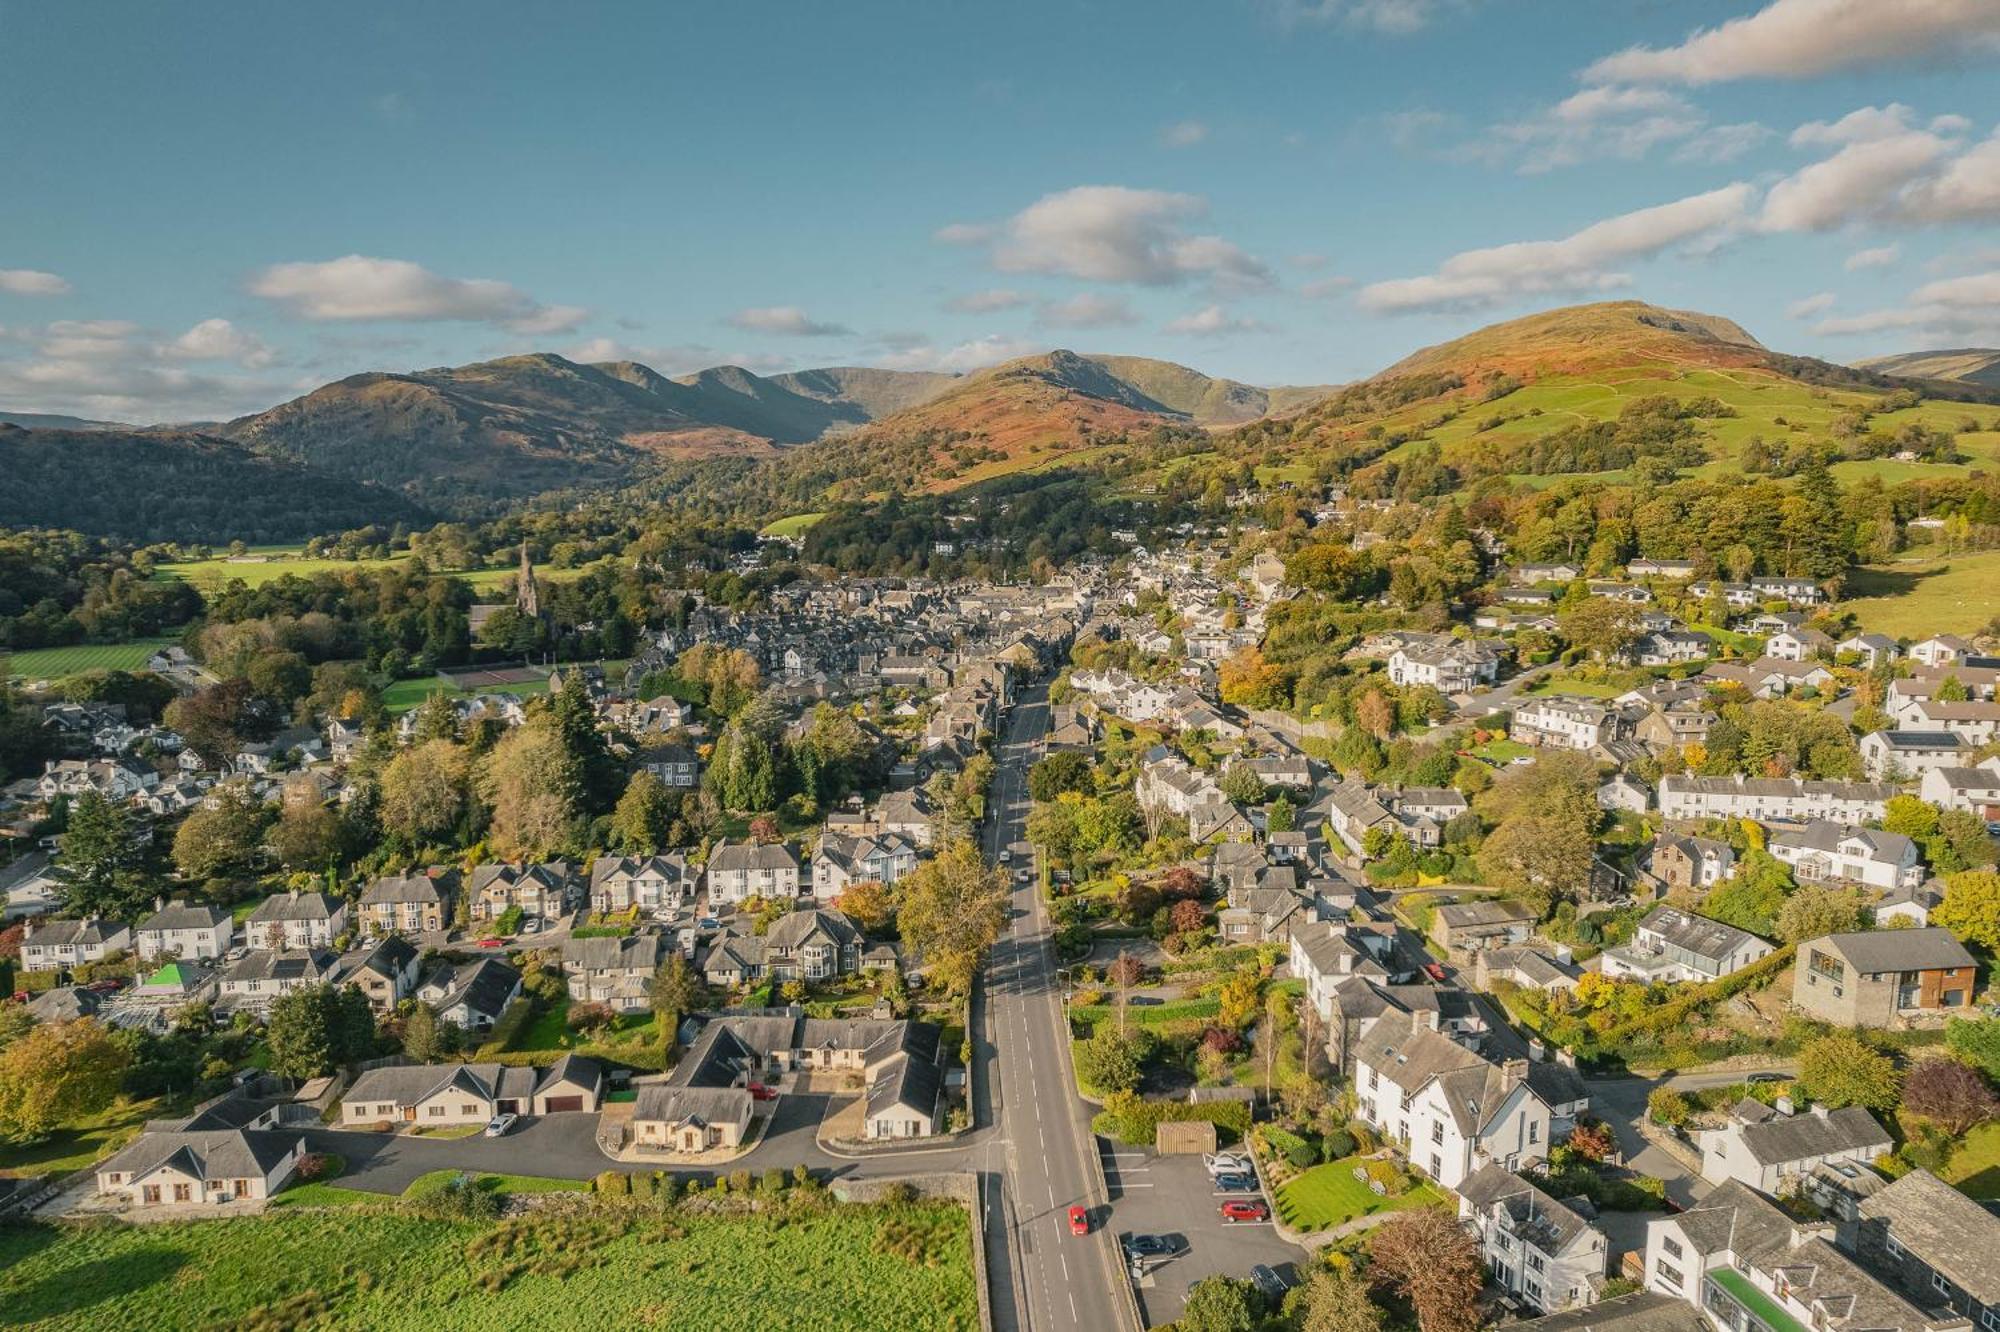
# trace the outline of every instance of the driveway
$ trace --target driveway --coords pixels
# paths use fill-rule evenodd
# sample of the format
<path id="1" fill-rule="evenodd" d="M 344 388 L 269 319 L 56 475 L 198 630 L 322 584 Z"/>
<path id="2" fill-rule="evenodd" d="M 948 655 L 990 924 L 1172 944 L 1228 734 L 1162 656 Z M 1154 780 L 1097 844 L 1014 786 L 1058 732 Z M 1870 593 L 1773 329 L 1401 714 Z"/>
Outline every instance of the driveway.
<path id="1" fill-rule="evenodd" d="M 340 1155 L 346 1163 L 341 1185 L 371 1192 L 400 1195 L 417 1177 L 439 1169 L 582 1180 L 614 1165 L 598 1148 L 595 1137 L 599 1116 L 579 1112 L 528 1119 L 502 1138 L 431 1139 L 335 1129 L 309 1129 L 305 1134 L 310 1150 Z"/>

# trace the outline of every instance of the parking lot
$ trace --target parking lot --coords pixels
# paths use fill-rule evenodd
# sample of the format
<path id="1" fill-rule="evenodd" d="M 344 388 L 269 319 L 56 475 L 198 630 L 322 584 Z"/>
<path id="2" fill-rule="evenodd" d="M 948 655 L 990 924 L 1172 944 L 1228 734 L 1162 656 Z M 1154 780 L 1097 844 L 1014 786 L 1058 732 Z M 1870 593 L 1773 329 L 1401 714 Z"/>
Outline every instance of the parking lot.
<path id="1" fill-rule="evenodd" d="M 1254 1199 L 1262 1194 L 1219 1192 L 1199 1155 L 1161 1155 L 1149 1149 L 1111 1145 L 1099 1139 L 1112 1208 L 1111 1225 L 1118 1237 L 1141 1233 L 1184 1236 L 1186 1248 L 1171 1258 L 1150 1260 L 1135 1290 L 1148 1327 L 1179 1319 L 1190 1287 L 1213 1274 L 1245 1278 L 1258 1263 L 1271 1267 L 1289 1282 L 1296 1282 L 1303 1251 L 1279 1238 L 1270 1222 L 1224 1222 L 1218 1207 L 1229 1198 Z"/>

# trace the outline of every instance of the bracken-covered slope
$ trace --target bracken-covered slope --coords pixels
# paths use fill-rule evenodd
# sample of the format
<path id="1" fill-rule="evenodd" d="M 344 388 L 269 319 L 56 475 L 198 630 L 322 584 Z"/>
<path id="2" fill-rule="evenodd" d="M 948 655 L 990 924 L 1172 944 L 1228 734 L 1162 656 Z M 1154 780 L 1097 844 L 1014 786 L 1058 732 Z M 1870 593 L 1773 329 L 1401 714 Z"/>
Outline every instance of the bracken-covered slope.
<path id="1" fill-rule="evenodd" d="M 1766 349 L 1740 325 L 1722 317 L 1663 308 L 1636 301 L 1618 301 L 1560 308 L 1492 325 L 1447 342 L 1420 349 L 1374 376 L 1388 379 L 1446 370 L 1471 378 L 1495 371 L 1521 377 L 1582 373 L 1601 366 L 1628 367 L 1645 361 L 1722 367 L 1762 364 Z"/>
<path id="2" fill-rule="evenodd" d="M 0 527 L 57 527 L 134 540 L 274 541 L 348 529 L 373 523 L 425 525 L 437 517 L 401 495 L 251 453 L 230 442 L 179 431 L 49 430 L 0 426 Z"/>
<path id="3" fill-rule="evenodd" d="M 1866 359 L 1856 363 L 1857 368 L 1895 376 L 1958 381 L 2000 388 L 2000 349 L 1967 348 L 1903 353 Z"/>

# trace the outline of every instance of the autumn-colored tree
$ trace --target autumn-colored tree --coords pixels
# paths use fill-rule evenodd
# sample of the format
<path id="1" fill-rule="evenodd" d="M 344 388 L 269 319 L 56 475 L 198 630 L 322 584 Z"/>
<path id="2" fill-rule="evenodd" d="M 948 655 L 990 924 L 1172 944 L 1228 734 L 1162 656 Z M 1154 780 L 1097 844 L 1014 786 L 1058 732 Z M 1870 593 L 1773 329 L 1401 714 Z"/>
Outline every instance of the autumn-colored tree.
<path id="1" fill-rule="evenodd" d="M 1902 1111 L 1934 1122 L 1948 1134 L 1958 1138 L 1977 1125 L 2000 1114 L 2000 1098 L 1980 1071 L 1954 1057 L 1934 1056 L 1920 1060 L 1910 1068 L 1903 1084 Z"/>
<path id="2" fill-rule="evenodd" d="M 1600 1162 L 1609 1158 L 1615 1150 L 1615 1140 L 1609 1127 L 1601 1121 L 1591 1120 L 1580 1120 L 1574 1126 L 1566 1142 L 1577 1154 L 1592 1162 Z"/>
<path id="3" fill-rule="evenodd" d="M 1950 930 L 1962 940 L 1990 952 L 2000 949 L 2000 874 L 1990 870 L 1966 870 L 1946 877 L 1943 900 L 1931 915 L 1932 922 Z"/>
<path id="4" fill-rule="evenodd" d="M 60 1125 L 106 1110 L 116 1095 L 129 1060 L 128 1047 L 116 1041 L 94 1018 L 38 1025 L 0 1051 L 0 1134 L 27 1139 L 39 1139 Z"/>
<path id="5" fill-rule="evenodd" d="M 1832 1108 L 1861 1106 L 1874 1110 L 1886 1110 L 1897 1104 L 1902 1078 L 1892 1058 L 1868 1046 L 1850 1032 L 1836 1032 L 1807 1042 L 1799 1051 L 1799 1082 L 1813 1102 Z"/>
<path id="6" fill-rule="evenodd" d="M 563 843 L 580 809 L 581 790 L 561 738 L 548 714 L 541 714 L 508 732 L 486 757 L 479 779 L 481 791 L 493 808 L 491 841 L 495 849 L 507 857 L 543 858 Z"/>
<path id="7" fill-rule="evenodd" d="M 751 838 L 760 845 L 773 844 L 781 840 L 782 834 L 777 820 L 769 815 L 761 815 L 749 821 L 748 830 Z"/>
<path id="8" fill-rule="evenodd" d="M 440 841 L 455 828 L 466 811 L 470 797 L 471 757 L 465 749 L 448 739 L 433 739 L 401 751 L 383 770 L 378 817 L 384 829 L 417 844 Z"/>
<path id="9" fill-rule="evenodd" d="M 1249 708 L 1277 708 L 1287 704 L 1290 690 L 1290 675 L 1284 668 L 1269 662 L 1257 646 L 1250 645 L 1239 649 L 1220 664 L 1217 677 L 1221 697 L 1226 702 Z"/>
<path id="10" fill-rule="evenodd" d="M 1378 689 L 1369 689 L 1356 701 L 1354 710 L 1355 724 L 1378 739 L 1386 739 L 1395 729 L 1395 709 L 1389 699 Z"/>
<path id="11" fill-rule="evenodd" d="M 889 890 L 880 880 L 859 880 L 849 885 L 836 900 L 835 905 L 866 932 L 878 931 L 888 923 L 893 910 Z"/>
<path id="12" fill-rule="evenodd" d="M 986 865 L 975 844 L 959 840 L 899 883 L 899 921 L 903 939 L 920 958 L 934 984 L 950 994 L 968 994 L 972 981 L 1005 924 L 1006 882 L 1004 876 Z"/>
<path id="13" fill-rule="evenodd" d="M 1382 1311 L 1369 1296 L 1366 1284 L 1346 1271 L 1321 1267 L 1314 1270 L 1301 1289 L 1300 1301 L 1304 1308 L 1299 1332 L 1379 1332 L 1383 1321 Z"/>
<path id="14" fill-rule="evenodd" d="M 1205 913 L 1200 902 L 1184 899 L 1172 904 L 1169 913 L 1169 925 L 1173 933 L 1181 934 L 1197 932 L 1203 928 L 1205 921 Z"/>
<path id="15" fill-rule="evenodd" d="M 1413 1302 L 1421 1332 L 1474 1332 L 1480 1321 L 1478 1297 L 1483 1284 L 1483 1269 L 1476 1241 L 1462 1228 L 1451 1213 L 1437 1208 L 1425 1207 L 1399 1213 L 1372 1233 L 1368 1245 L 1375 1273 Z"/>

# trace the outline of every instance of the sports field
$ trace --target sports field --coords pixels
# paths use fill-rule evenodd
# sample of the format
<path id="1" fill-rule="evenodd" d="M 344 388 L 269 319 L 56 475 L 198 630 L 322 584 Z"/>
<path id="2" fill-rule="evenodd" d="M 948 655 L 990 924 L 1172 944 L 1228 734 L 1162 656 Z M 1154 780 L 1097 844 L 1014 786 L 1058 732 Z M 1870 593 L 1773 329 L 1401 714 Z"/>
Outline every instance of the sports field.
<path id="1" fill-rule="evenodd" d="M 177 642 L 173 637 L 159 637 L 114 644 L 91 644 L 28 650 L 10 654 L 0 652 L 0 677 L 16 677 L 28 680 L 58 680 L 97 670 L 140 671 L 154 653 Z"/>

